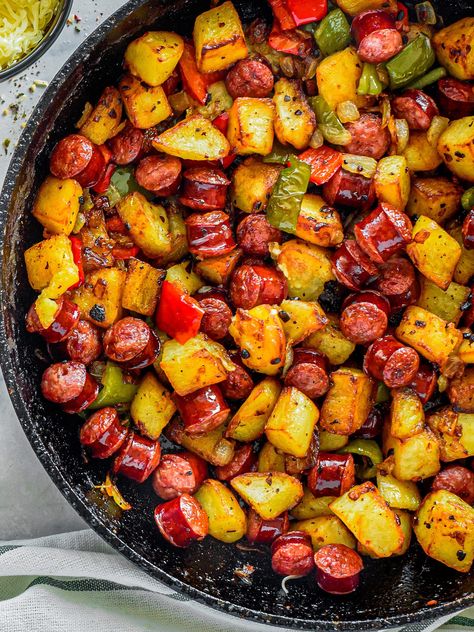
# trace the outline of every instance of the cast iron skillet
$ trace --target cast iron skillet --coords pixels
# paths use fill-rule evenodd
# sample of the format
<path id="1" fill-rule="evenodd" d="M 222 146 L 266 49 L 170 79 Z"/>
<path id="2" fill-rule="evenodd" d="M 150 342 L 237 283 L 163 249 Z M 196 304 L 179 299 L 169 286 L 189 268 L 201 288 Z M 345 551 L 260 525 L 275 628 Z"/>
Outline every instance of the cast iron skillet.
<path id="1" fill-rule="evenodd" d="M 58 73 L 34 112 L 14 154 L 0 199 L 1 243 L 3 254 L 1 277 L 1 363 L 9 392 L 24 431 L 49 475 L 69 502 L 97 533 L 115 548 L 155 578 L 215 608 L 255 621 L 301 629 L 378 629 L 444 615 L 474 604 L 474 576 L 457 573 L 426 557 L 416 545 L 405 557 L 372 562 L 367 560 L 360 590 L 349 597 L 339 598 L 325 594 L 315 588 L 313 577 L 293 583 L 287 598 L 280 589 L 280 579 L 271 572 L 268 555 L 244 552 L 209 538 L 187 550 L 172 548 L 159 535 L 152 519 L 153 498 L 149 485 L 137 486 L 121 481 L 120 488 L 135 508 L 117 521 L 90 500 L 90 488 L 104 480 L 107 465 L 97 460 L 85 465 L 78 442 L 78 419 L 65 415 L 42 399 L 39 393 L 40 376 L 45 367 L 38 337 L 26 334 L 23 318 L 34 297 L 28 285 L 22 254 L 25 248 L 41 239 L 41 228 L 28 214 L 36 191 L 47 172 L 48 157 L 55 142 L 70 131 L 80 116 L 85 99 L 94 102 L 104 86 L 117 79 L 124 50 L 129 41 L 151 26 L 190 33 L 194 17 L 209 7 L 208 1 L 178 0 L 131 0 L 88 38 Z M 444 1 L 446 22 L 474 13 L 469 2 Z M 236 3 L 245 20 L 268 11 L 264 0 L 241 0 Z M 233 572 L 246 563 L 256 566 L 251 585 L 245 585 Z M 436 605 L 426 606 L 432 599 Z"/>

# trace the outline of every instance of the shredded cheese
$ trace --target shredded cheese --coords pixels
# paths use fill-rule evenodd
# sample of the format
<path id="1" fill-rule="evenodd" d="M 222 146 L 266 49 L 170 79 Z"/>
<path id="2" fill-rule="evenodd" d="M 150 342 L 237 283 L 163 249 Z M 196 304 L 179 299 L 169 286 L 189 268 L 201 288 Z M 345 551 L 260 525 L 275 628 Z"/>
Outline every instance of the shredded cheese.
<path id="1" fill-rule="evenodd" d="M 58 5 L 58 0 L 0 0 L 0 70 L 8 67 L 31 51 L 42 39 L 48 25 L 54 16 Z"/>

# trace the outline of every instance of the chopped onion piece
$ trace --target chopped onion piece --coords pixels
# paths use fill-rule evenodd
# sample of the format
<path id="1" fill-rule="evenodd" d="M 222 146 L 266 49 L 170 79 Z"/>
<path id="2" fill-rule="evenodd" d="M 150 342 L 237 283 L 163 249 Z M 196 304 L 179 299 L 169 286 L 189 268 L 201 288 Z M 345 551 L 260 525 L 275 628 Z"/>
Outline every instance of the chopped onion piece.
<path id="1" fill-rule="evenodd" d="M 116 504 L 124 511 L 131 510 L 132 506 L 124 499 L 121 493 L 117 487 L 112 481 L 110 476 L 108 472 L 104 483 L 98 487 L 100 491 L 108 496 L 113 499 Z"/>
<path id="2" fill-rule="evenodd" d="M 352 101 L 348 100 L 340 103 L 337 105 L 336 110 L 337 115 L 341 122 L 342 123 L 352 122 L 357 121 L 360 117 L 360 113 L 358 108 L 356 104 Z"/>
<path id="3" fill-rule="evenodd" d="M 324 138 L 320 130 L 316 129 L 312 136 L 310 140 L 309 145 L 311 148 L 316 149 L 320 148 L 324 143 Z"/>
<path id="4" fill-rule="evenodd" d="M 436 146 L 439 138 L 441 134 L 445 131 L 449 124 L 449 119 L 445 117 L 439 116 L 434 116 L 432 120 L 431 124 L 427 132 L 427 140 L 432 146 Z"/>
<path id="5" fill-rule="evenodd" d="M 343 154 L 343 161 L 342 166 L 345 171 L 360 175 L 368 179 L 372 178 L 375 174 L 377 166 L 377 162 L 374 158 L 353 154 Z"/>
<path id="6" fill-rule="evenodd" d="M 435 25 L 437 24 L 437 16 L 435 11 L 430 1 L 426 1 L 416 5 L 415 9 L 417 17 L 417 21 L 422 24 Z"/>
<path id="7" fill-rule="evenodd" d="M 408 144 L 409 140 L 409 127 L 406 119 L 395 119 L 395 126 L 397 142 L 397 154 L 401 154 L 406 148 Z"/>

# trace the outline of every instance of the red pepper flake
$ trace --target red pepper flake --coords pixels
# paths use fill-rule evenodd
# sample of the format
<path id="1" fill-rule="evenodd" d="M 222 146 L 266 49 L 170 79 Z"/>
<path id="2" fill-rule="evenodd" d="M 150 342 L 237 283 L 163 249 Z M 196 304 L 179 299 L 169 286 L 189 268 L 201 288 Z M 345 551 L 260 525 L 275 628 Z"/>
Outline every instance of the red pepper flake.
<path id="1" fill-rule="evenodd" d="M 426 604 L 428 606 L 434 606 L 438 604 L 438 600 L 432 599 L 433 600 L 429 600 Z"/>

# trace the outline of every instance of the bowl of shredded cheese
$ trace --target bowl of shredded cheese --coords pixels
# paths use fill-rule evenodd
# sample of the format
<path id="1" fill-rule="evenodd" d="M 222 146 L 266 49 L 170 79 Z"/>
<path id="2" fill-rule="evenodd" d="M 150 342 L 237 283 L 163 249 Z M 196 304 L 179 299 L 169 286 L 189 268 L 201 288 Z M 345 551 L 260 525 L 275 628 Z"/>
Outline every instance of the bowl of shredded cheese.
<path id="1" fill-rule="evenodd" d="M 19 73 L 39 58 L 55 41 L 65 24 L 72 7 L 72 0 L 0 0 L 0 81 Z"/>

